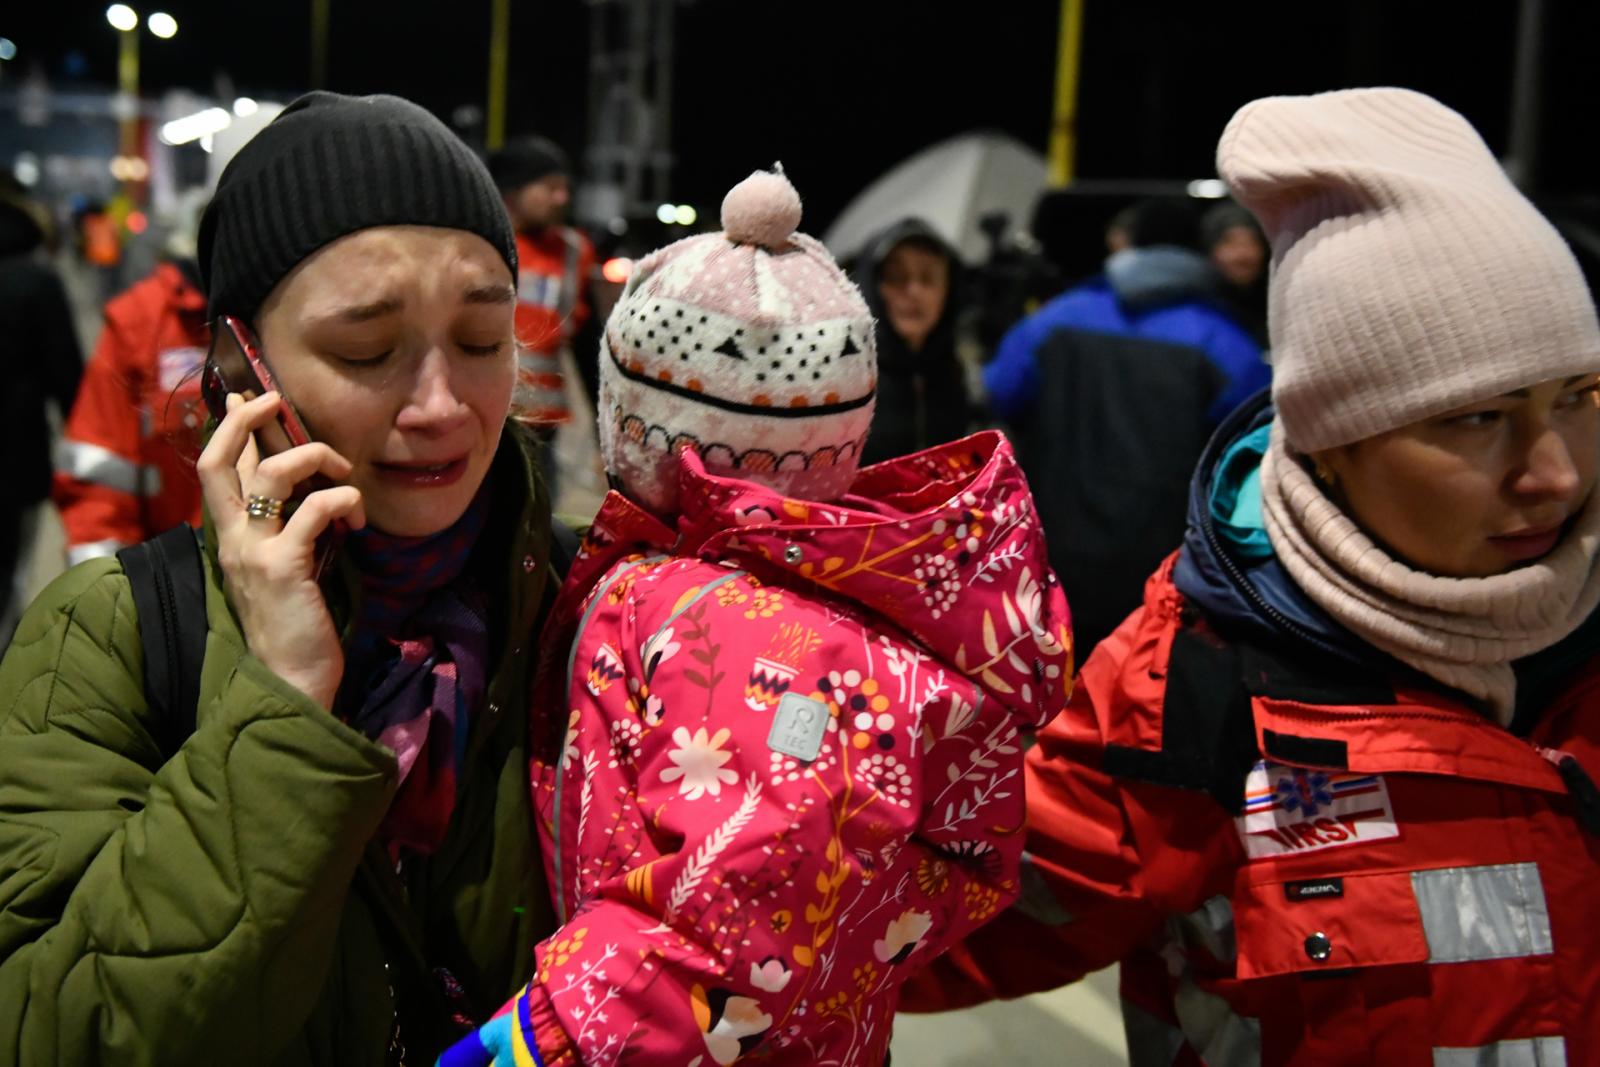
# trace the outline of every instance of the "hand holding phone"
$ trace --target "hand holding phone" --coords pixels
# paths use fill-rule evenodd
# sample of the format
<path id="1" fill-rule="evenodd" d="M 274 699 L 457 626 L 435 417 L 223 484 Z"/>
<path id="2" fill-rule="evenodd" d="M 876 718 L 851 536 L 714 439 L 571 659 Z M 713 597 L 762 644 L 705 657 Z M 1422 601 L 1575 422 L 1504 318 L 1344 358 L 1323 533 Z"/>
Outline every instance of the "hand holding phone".
<path id="1" fill-rule="evenodd" d="M 365 525 L 361 494 L 355 487 L 338 483 L 351 475 L 351 464 L 325 443 L 312 441 L 287 399 L 268 385 L 277 383 L 241 323 L 218 320 L 213 349 L 202 391 L 214 413 L 221 408 L 219 423 L 196 466 L 214 525 L 225 586 L 251 652 L 275 673 L 330 711 L 343 673 L 343 653 L 318 581 L 332 546 L 331 529 Z M 273 514 L 248 508 L 251 497 L 287 501 L 298 496 L 293 513 Z"/>
<path id="2" fill-rule="evenodd" d="M 220 423 L 227 415 L 227 394 L 234 393 L 249 401 L 273 391 L 280 396 L 280 408 L 273 422 L 255 432 L 256 446 L 262 457 L 281 454 L 314 441 L 276 377 L 249 327 L 235 316 L 221 315 L 213 323 L 211 347 L 202 373 L 201 392 L 210 414 Z M 316 576 L 319 581 L 350 529 L 342 519 L 334 519 L 318 541 Z M 313 474 L 286 499 L 285 518 L 291 517 L 300 500 L 312 492 L 332 487 L 334 483 L 321 474 Z"/>

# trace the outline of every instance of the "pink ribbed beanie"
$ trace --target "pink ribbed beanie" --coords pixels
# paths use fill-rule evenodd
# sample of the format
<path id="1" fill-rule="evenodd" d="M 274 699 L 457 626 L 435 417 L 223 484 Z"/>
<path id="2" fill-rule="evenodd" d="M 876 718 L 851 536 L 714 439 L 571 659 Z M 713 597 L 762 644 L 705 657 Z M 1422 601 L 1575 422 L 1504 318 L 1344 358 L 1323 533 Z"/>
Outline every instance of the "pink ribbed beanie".
<path id="1" fill-rule="evenodd" d="M 1272 244 L 1269 314 L 1276 412 L 1290 445 L 1302 454 L 1343 445 L 1531 384 L 1600 370 L 1600 333 L 1592 300 L 1574 257 L 1555 229 L 1509 181 L 1485 144 L 1463 117 L 1429 97 L 1405 89 L 1379 88 L 1257 100 L 1240 109 L 1226 128 L 1218 147 L 1217 169 L 1236 197 L 1260 219 Z"/>
<path id="2" fill-rule="evenodd" d="M 802 211 L 798 195 L 783 173 L 754 173 L 730 191 L 721 206 L 724 232 L 697 235 L 658 250 L 641 260 L 606 325 L 600 358 L 600 438 L 606 466 L 632 497 L 663 515 L 676 512 L 679 451 L 692 447 L 710 473 L 756 480 L 801 499 L 830 500 L 843 494 L 853 480 L 873 412 L 877 376 L 872 318 L 862 298 L 819 242 L 796 231 Z"/>

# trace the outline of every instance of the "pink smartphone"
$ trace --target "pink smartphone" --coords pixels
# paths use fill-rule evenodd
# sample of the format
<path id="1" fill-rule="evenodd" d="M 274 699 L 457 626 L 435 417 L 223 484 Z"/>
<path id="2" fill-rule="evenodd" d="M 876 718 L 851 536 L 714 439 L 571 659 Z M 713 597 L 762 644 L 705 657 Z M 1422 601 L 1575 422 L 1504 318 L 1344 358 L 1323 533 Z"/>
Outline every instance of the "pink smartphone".
<path id="1" fill-rule="evenodd" d="M 211 346 L 202 375 L 201 388 L 203 399 L 211 415 L 219 421 L 227 414 L 226 399 L 229 392 L 240 393 L 246 400 L 277 390 L 282 400 L 275 422 L 256 433 L 257 446 L 263 456 L 275 454 L 312 441 L 312 437 L 273 372 L 252 332 L 243 321 L 229 315 L 221 315 L 213 322 Z M 336 518 L 318 541 L 315 574 L 319 580 L 327 565 L 349 531 L 348 524 Z M 313 491 L 336 484 L 321 475 L 316 475 L 296 487 L 292 500 L 296 501 Z"/>

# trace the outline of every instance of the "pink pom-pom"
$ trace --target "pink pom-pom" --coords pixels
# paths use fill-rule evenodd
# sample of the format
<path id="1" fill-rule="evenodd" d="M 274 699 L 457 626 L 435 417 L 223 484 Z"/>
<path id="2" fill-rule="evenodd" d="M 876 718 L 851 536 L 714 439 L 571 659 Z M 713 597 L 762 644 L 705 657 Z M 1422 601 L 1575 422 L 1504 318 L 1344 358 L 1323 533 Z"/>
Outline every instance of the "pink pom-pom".
<path id="1" fill-rule="evenodd" d="M 784 247 L 799 225 L 802 214 L 801 202 L 797 191 L 781 171 L 774 172 L 757 171 L 733 187 L 726 196 L 721 206 L 721 218 L 724 234 L 730 241 L 753 244 L 774 250 Z"/>

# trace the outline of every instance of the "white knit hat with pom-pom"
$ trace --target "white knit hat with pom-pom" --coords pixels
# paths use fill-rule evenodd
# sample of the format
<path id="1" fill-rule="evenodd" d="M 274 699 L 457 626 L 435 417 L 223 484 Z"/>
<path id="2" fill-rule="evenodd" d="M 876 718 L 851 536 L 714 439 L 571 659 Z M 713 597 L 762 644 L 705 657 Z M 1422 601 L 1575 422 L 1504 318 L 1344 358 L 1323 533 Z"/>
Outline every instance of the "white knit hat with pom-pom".
<path id="1" fill-rule="evenodd" d="M 873 412 L 877 378 L 873 323 L 862 297 L 818 241 L 795 231 L 801 216 L 800 198 L 780 168 L 776 173 L 756 172 L 730 190 L 722 205 L 723 232 L 698 235 L 660 249 L 640 261 L 606 324 L 600 359 L 600 438 L 607 469 L 631 498 L 665 516 L 677 511 L 678 453 L 693 448 L 712 474 L 755 480 L 796 498 L 827 501 L 843 495 L 853 480 Z"/>

